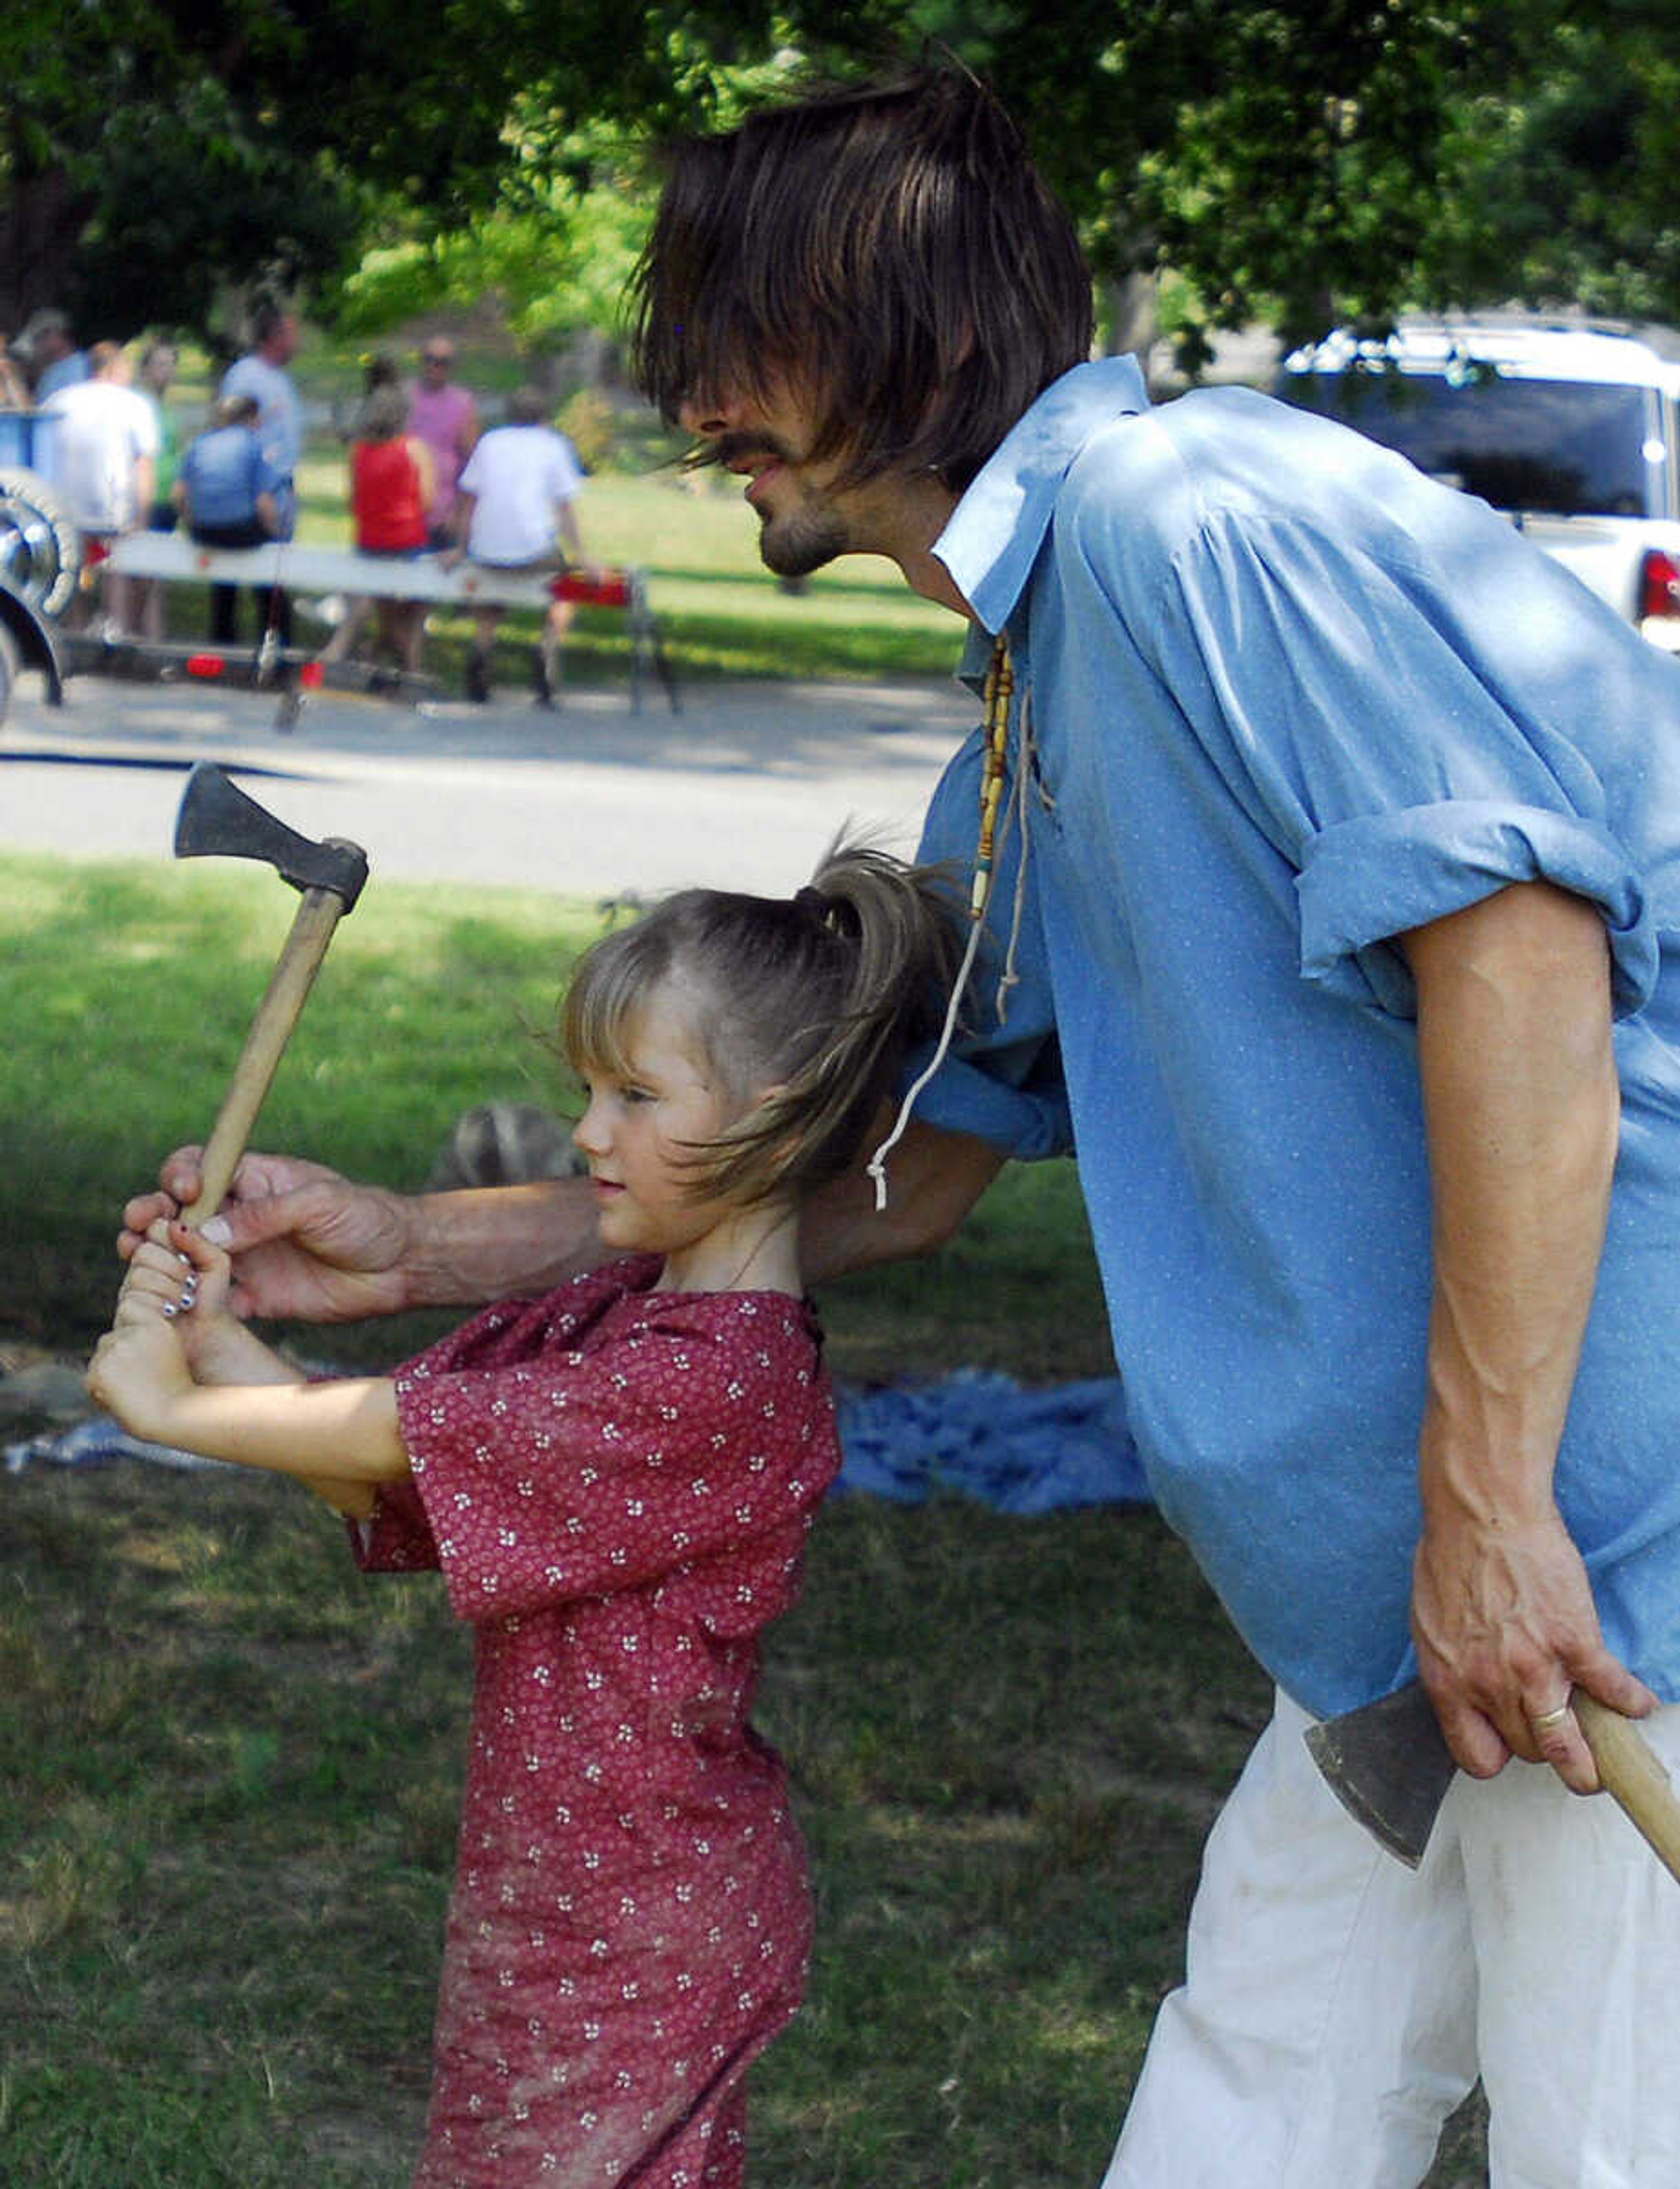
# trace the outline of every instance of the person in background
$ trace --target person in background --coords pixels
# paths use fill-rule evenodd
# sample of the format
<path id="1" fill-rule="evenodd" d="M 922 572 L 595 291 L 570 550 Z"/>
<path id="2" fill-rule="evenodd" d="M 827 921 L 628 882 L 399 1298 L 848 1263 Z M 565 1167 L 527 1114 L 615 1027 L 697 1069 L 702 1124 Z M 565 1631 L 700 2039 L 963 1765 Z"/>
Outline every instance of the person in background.
<path id="1" fill-rule="evenodd" d="M 89 354 L 77 346 L 69 315 L 50 307 L 33 314 L 20 342 L 30 361 L 35 403 L 44 407 L 54 395 L 90 377 L 92 368 Z"/>
<path id="2" fill-rule="evenodd" d="M 455 523 L 458 545 L 451 552 L 494 568 L 535 571 L 588 566 L 573 505 L 585 477 L 570 439 L 544 421 L 547 406 L 540 392 L 527 385 L 510 398 L 508 422 L 483 434 L 460 476 Z M 544 708 L 556 704 L 563 642 L 574 614 L 571 604 L 556 598 L 550 604 L 533 665 L 536 703 Z M 489 699 L 492 647 L 504 611 L 498 606 L 475 609 L 475 635 L 467 674 L 468 698 L 481 703 Z"/>
<path id="3" fill-rule="evenodd" d="M 427 517 L 433 485 L 430 450 L 419 438 L 404 430 L 409 410 L 404 391 L 393 380 L 374 386 L 364 404 L 359 430 L 350 453 L 350 501 L 358 551 L 369 555 L 411 559 L 425 552 L 428 543 Z M 351 602 L 343 620 L 320 656 L 323 662 L 340 662 L 349 653 L 371 605 L 377 612 L 380 642 L 406 674 L 419 673 L 427 604 L 418 600 L 359 597 Z"/>
<path id="4" fill-rule="evenodd" d="M 33 406 L 33 399 L 27 372 L 21 358 L 16 354 L 10 336 L 0 331 L 0 409 L 27 410 Z"/>
<path id="5" fill-rule="evenodd" d="M 173 495 L 193 540 L 208 546 L 238 549 L 264 545 L 277 535 L 281 523 L 280 481 L 263 448 L 257 398 L 248 394 L 220 400 L 212 427 L 190 443 L 182 459 Z M 236 642 L 239 587 L 226 584 L 212 585 L 212 640 L 228 647 Z"/>
<path id="6" fill-rule="evenodd" d="M 459 474 L 480 436 L 476 404 L 470 392 L 453 379 L 456 354 L 447 337 L 433 335 L 427 339 L 419 352 L 420 376 L 410 390 L 408 432 L 427 444 L 433 463 L 434 489 L 428 515 L 429 545 L 443 551 L 456 543 L 454 519 Z"/>
<path id="7" fill-rule="evenodd" d="M 99 550 L 107 552 L 115 538 L 144 526 L 151 512 L 158 446 L 157 423 L 152 406 L 133 388 L 132 366 L 121 344 L 100 341 L 89 354 L 90 376 L 60 387 L 42 408 L 55 418 L 54 475 L 76 525 Z M 133 580 L 100 566 L 99 557 L 90 557 L 108 623 L 118 634 L 130 631 Z M 85 614 L 83 597 L 78 595 L 77 609 Z"/>
<path id="8" fill-rule="evenodd" d="M 295 384 L 286 368 L 298 347 L 299 326 L 296 314 L 271 303 L 258 308 L 252 323 L 251 348 L 225 373 L 219 391 L 222 399 L 249 395 L 258 405 L 257 427 L 267 466 L 277 483 L 274 489 L 279 520 L 273 536 L 282 540 L 292 537 L 296 505 L 295 479 L 303 450 L 303 412 Z M 291 600 L 283 587 L 276 586 L 264 597 L 263 615 L 283 648 L 291 641 Z M 229 637 L 236 620 L 236 602 L 214 607 L 212 623 L 227 626 Z"/>
<path id="9" fill-rule="evenodd" d="M 173 342 L 160 338 L 149 343 L 141 355 L 137 389 L 153 410 L 159 438 L 151 507 L 147 520 L 149 529 L 162 532 L 174 530 L 179 516 L 173 493 L 180 461 L 179 421 L 167 398 L 178 364 L 178 352 Z M 165 590 L 156 578 L 135 580 L 133 609 L 140 633 L 149 640 L 160 641 L 164 636 Z"/>

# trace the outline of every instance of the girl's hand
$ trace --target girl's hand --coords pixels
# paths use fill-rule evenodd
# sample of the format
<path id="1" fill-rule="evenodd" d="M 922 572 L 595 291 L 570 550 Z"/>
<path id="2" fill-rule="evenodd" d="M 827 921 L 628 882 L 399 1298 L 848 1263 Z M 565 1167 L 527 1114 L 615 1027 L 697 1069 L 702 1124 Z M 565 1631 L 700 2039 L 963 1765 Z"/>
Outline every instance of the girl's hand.
<path id="1" fill-rule="evenodd" d="M 215 1357 L 246 1336 L 230 1311 L 231 1264 L 228 1255 L 178 1222 L 156 1219 L 132 1255 L 114 1317 L 116 1327 L 160 1319 L 175 1324 L 183 1354 L 195 1380 L 220 1381 L 214 1372 Z"/>
<path id="2" fill-rule="evenodd" d="M 152 1443 L 173 1442 L 174 1412 L 195 1389 L 193 1377 L 173 1323 L 150 1307 L 133 1306 L 125 1317 L 120 1307 L 117 1324 L 99 1342 L 86 1378 L 89 1394 L 133 1434 Z"/>
<path id="3" fill-rule="evenodd" d="M 131 1255 L 129 1273 L 119 1298 L 116 1322 L 120 1328 L 130 1321 L 162 1319 L 174 1329 L 195 1382 L 202 1386 L 304 1381 L 303 1372 L 285 1361 L 237 1319 L 229 1297 L 234 1278 L 229 1255 L 182 1224 L 156 1219 Z"/>

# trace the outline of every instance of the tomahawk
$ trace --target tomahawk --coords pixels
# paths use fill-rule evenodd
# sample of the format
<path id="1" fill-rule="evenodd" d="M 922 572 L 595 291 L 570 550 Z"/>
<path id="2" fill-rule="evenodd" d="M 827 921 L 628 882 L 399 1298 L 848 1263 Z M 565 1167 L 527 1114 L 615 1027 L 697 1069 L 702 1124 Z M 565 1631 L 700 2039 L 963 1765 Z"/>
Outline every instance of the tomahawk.
<path id="1" fill-rule="evenodd" d="M 354 908 L 368 874 L 366 854 L 355 844 L 332 837 L 316 843 L 297 834 L 240 790 L 218 764 L 200 761 L 188 778 L 177 819 L 173 848 L 176 857 L 230 856 L 264 862 L 303 894 L 301 902 L 203 1153 L 201 1190 L 181 1220 L 198 1229 L 217 1212 L 224 1197 L 290 1035 L 298 1019 L 338 921 Z"/>

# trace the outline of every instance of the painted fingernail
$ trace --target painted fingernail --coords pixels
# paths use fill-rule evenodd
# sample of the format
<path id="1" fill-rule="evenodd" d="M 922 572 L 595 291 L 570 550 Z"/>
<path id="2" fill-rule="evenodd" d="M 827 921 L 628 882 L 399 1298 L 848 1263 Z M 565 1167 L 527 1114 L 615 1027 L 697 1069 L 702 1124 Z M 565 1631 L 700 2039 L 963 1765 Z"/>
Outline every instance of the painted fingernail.
<path id="1" fill-rule="evenodd" d="M 231 1230 L 226 1220 L 218 1216 L 211 1219 L 201 1227 L 201 1235 L 205 1240 L 219 1247 L 225 1247 L 231 1243 Z"/>

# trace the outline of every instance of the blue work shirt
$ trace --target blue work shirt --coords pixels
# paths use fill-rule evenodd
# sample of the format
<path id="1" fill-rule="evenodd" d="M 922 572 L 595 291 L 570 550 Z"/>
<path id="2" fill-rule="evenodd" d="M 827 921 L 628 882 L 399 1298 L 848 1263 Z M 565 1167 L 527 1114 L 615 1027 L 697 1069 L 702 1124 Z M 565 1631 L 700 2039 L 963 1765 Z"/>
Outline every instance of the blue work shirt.
<path id="1" fill-rule="evenodd" d="M 274 489 L 280 539 L 291 538 L 297 517 L 295 475 L 303 455 L 303 416 L 295 385 L 287 370 L 254 351 L 237 359 L 223 376 L 218 393 L 223 403 L 239 397 L 252 397 L 259 405 L 258 431 L 264 456 L 279 482 Z"/>
<path id="2" fill-rule="evenodd" d="M 265 455 L 257 432 L 248 425 L 230 425 L 209 431 L 192 441 L 182 459 L 178 477 L 186 494 L 189 521 L 191 526 L 230 527 L 257 521 L 257 498 L 264 494 L 278 496 L 284 482 Z"/>
<path id="3" fill-rule="evenodd" d="M 1410 971 L 1394 937 L 1517 881 L 1545 878 L 1597 906 L 1609 943 L 1624 1113 L 1607 1244 L 1555 1483 L 1562 1515 L 1588 1562 L 1608 1645 L 1668 1700 L 1680 1698 L 1680 670 L 1491 512 L 1355 434 L 1242 388 L 1196 392 L 1152 410 L 1129 359 L 1078 367 L 1044 393 L 964 496 L 936 549 L 977 615 L 970 670 L 1005 626 L 1037 738 L 1027 782 L 1020 976 L 999 1026 L 988 984 L 919 1114 L 1026 1157 L 1075 1151 L 1096 1242 L 1130 1427 L 1160 1509 L 1191 1547 L 1253 1651 L 1289 1694 L 1325 1715 L 1357 1705 L 1411 1676 L 1408 1613 L 1431 1277 L 1430 1206 Z M 981 758 L 977 735 L 954 759 L 931 808 L 923 855 L 972 863 Z M 1016 904 L 1020 823 L 1003 852 L 987 924 L 1000 954 Z"/>
<path id="4" fill-rule="evenodd" d="M 243 396 L 254 399 L 259 406 L 258 428 L 268 459 L 283 482 L 290 483 L 302 458 L 303 432 L 303 414 L 294 383 L 286 370 L 254 352 L 239 358 L 224 374 L 218 393 L 223 403 Z"/>

